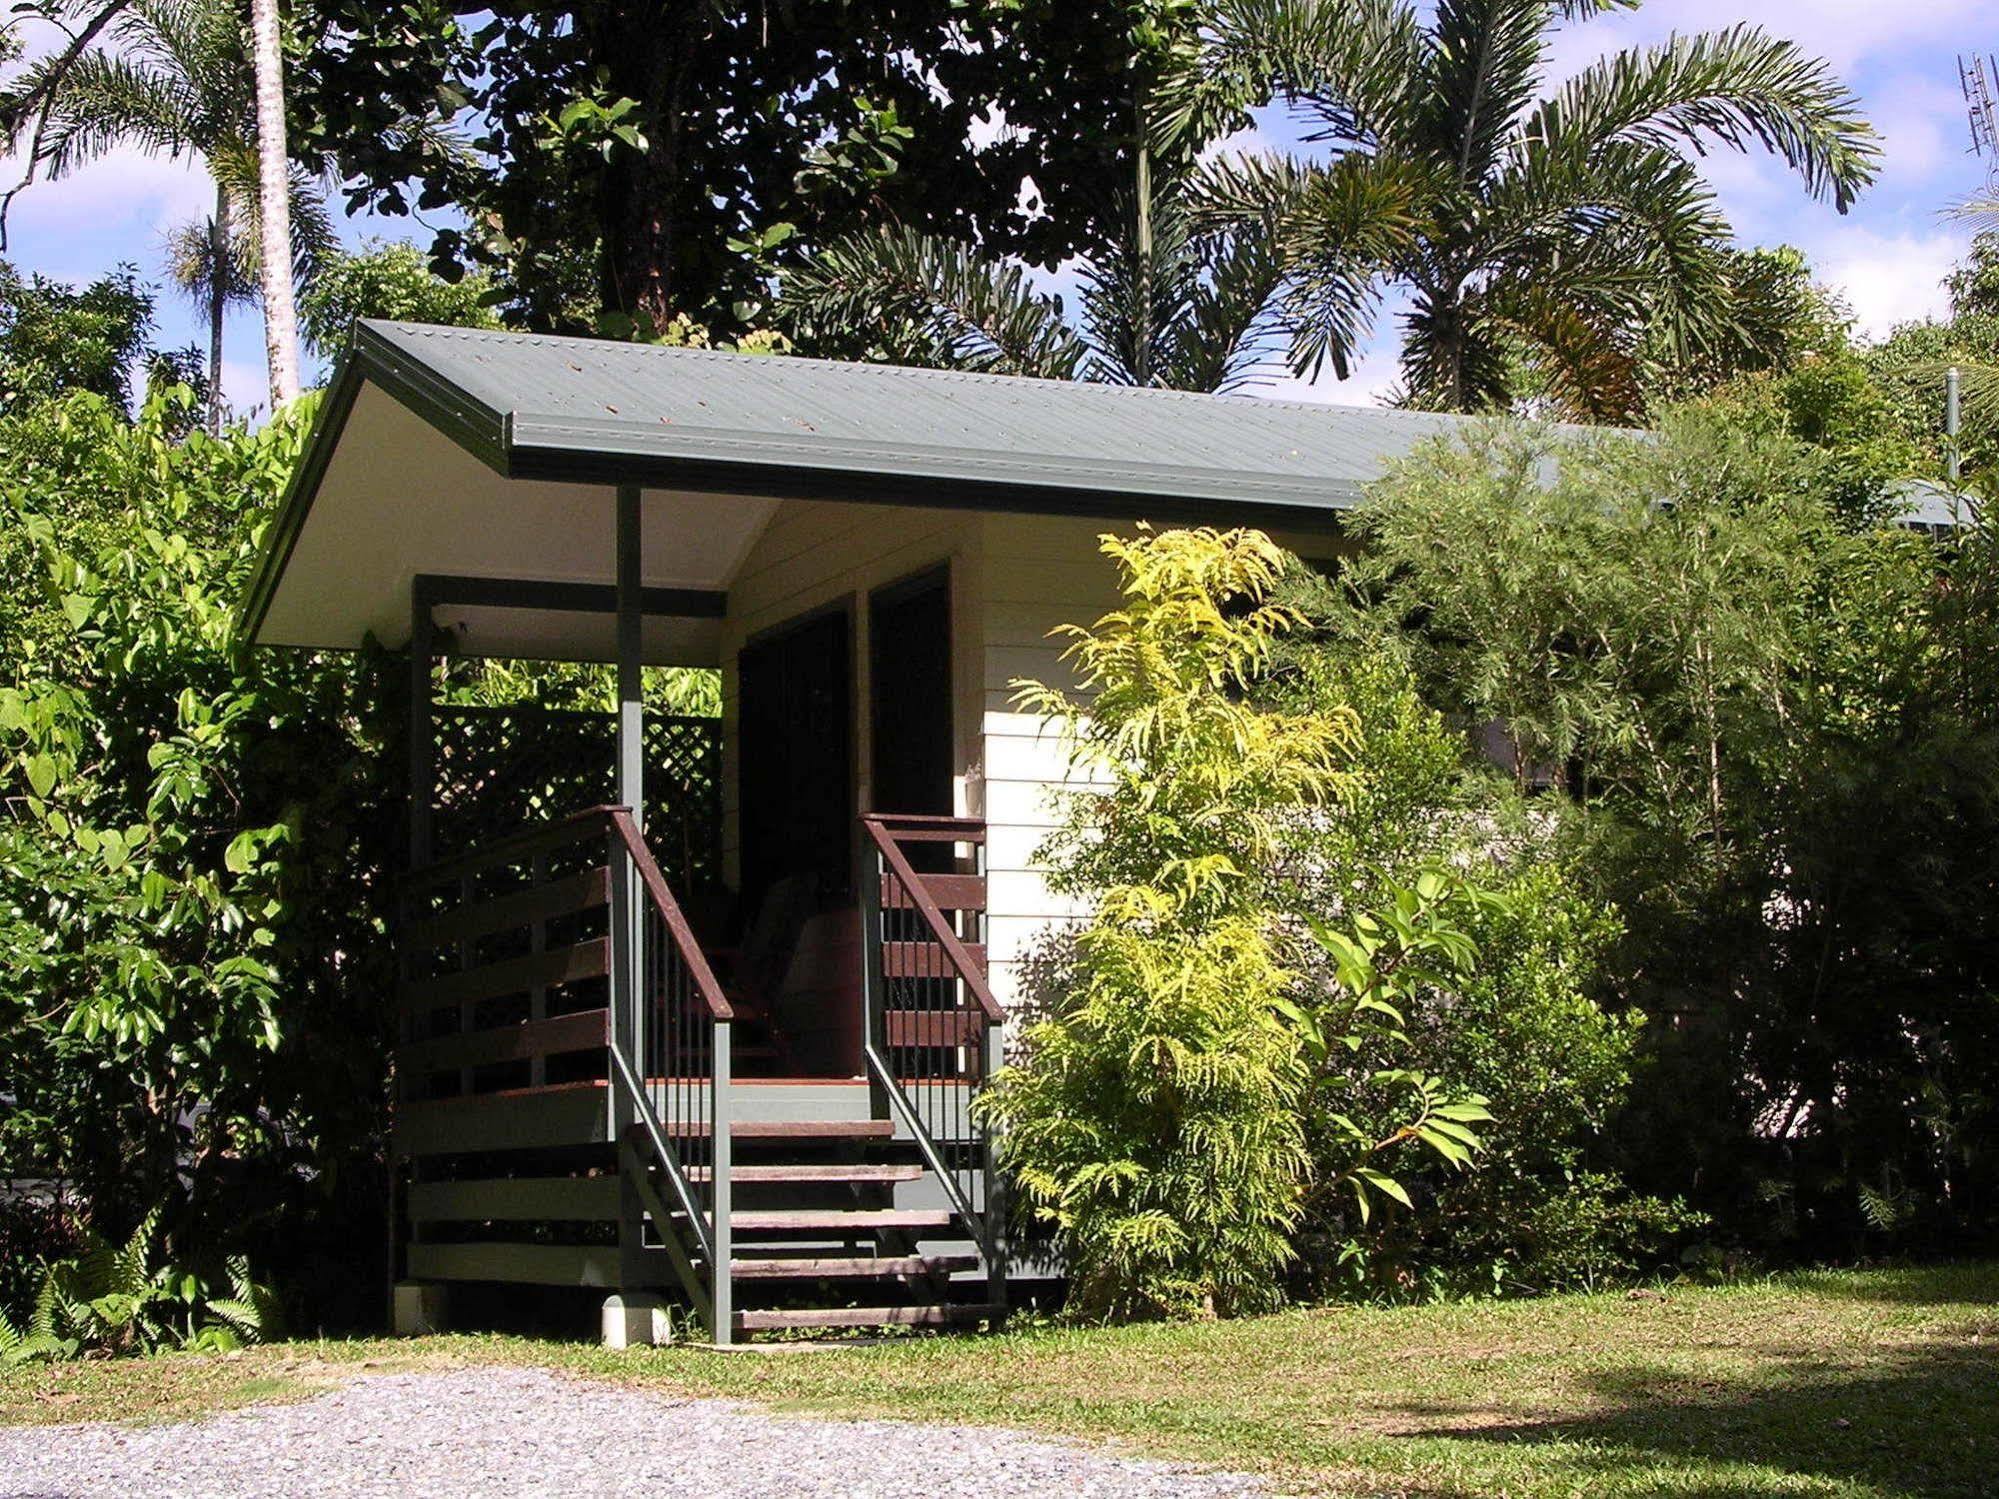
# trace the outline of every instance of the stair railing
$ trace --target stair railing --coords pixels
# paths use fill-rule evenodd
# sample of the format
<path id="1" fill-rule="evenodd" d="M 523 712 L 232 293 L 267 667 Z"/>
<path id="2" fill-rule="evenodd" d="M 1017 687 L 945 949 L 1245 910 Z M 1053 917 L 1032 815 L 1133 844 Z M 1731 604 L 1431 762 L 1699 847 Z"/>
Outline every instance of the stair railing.
<path id="1" fill-rule="evenodd" d="M 860 888 L 863 934 L 864 1054 L 872 1086 L 910 1135 L 978 1245 L 994 1299 L 1003 1294 L 1005 1236 L 991 1136 L 971 1105 L 999 1067 L 1003 1011 L 989 988 L 985 959 L 985 826 L 975 819 L 869 813 L 860 818 L 864 834 Z M 904 844 L 971 848 L 974 872 L 917 872 Z"/>
<path id="2" fill-rule="evenodd" d="M 652 1218 L 682 1283 L 717 1344 L 728 1344 L 732 1335 L 731 1139 L 731 1033 L 733 1013 L 683 913 L 626 808 L 607 808 L 613 887 L 612 911 L 613 995 L 611 1070 L 628 1127 L 620 1131 L 627 1175 Z M 644 1167 L 656 1164 L 667 1189 L 663 1201 Z M 693 1255 L 678 1237 L 676 1220 L 693 1238 Z"/>

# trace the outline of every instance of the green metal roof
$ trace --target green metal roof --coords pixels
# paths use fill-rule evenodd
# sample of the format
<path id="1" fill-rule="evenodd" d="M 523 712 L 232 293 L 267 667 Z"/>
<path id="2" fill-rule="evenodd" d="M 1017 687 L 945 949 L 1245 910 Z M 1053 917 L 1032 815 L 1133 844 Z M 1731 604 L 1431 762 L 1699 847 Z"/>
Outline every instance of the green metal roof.
<path id="1" fill-rule="evenodd" d="M 731 527 L 745 532 L 762 522 L 757 507 L 790 498 L 1185 523 L 1252 524 L 1299 532 L 1328 532 L 1390 461 L 1465 422 L 1452 416 L 612 342 L 390 322 L 363 322 L 332 382 L 302 463 L 267 539 L 238 622 L 249 639 L 265 639 L 274 599 L 289 599 L 272 640 L 309 646 L 351 643 L 365 632 L 392 639 L 394 604 L 418 572 L 599 581 L 609 555 L 593 536 L 608 510 L 589 502 L 603 485 L 632 484 L 653 495 L 719 496 L 703 523 L 715 534 L 683 535 L 659 566 L 726 551 Z M 706 575 L 649 580 L 679 586 L 719 586 Z"/>
<path id="2" fill-rule="evenodd" d="M 941 492 L 995 487 L 1024 502 L 1035 492 L 1054 508 L 1099 511 L 1105 500 L 1189 502 L 1264 510 L 1319 511 L 1348 507 L 1388 461 L 1462 420 L 1448 416 L 1013 377 L 371 321 L 358 329 L 352 363 L 431 418 L 493 467 L 514 476 L 688 484 L 705 470 L 717 487 L 742 488 L 753 474 L 836 477 L 948 504 Z"/>

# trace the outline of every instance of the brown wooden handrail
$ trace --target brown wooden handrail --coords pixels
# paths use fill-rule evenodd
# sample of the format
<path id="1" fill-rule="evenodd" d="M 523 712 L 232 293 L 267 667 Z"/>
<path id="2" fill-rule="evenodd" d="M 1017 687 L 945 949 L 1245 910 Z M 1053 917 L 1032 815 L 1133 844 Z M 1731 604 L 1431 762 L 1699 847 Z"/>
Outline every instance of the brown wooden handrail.
<path id="1" fill-rule="evenodd" d="M 991 993 L 986 977 L 924 887 L 921 876 L 912 868 L 889 828 L 896 823 L 919 823 L 930 829 L 939 829 L 946 824 L 960 824 L 977 829 L 981 841 L 984 835 L 984 824 L 964 818 L 906 817 L 870 813 L 860 818 L 863 826 L 895 876 L 908 892 L 912 903 L 990 1023 L 1003 1024 L 1006 1013 Z"/>
<path id="2" fill-rule="evenodd" d="M 876 811 L 861 814 L 861 822 L 884 828 L 903 828 L 928 835 L 953 834 L 953 841 L 984 844 L 987 836 L 986 825 L 981 819 L 947 815 L 925 814 L 902 814 Z"/>
<path id="3" fill-rule="evenodd" d="M 732 1021 L 735 1015 L 684 915 L 637 828 L 629 808 L 618 806 L 599 809 L 609 820 L 626 849 L 655 908 L 662 919 L 710 1016 L 717 1021 Z"/>

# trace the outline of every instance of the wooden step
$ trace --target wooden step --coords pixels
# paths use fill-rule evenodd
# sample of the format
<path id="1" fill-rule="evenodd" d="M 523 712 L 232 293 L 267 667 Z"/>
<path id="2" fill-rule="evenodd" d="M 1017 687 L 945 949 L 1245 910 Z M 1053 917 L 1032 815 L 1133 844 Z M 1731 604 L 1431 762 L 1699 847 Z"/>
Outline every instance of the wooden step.
<path id="1" fill-rule="evenodd" d="M 760 1309 L 735 1312 L 733 1327 L 743 1331 L 846 1327 L 964 1325 L 994 1318 L 999 1310 L 987 1304 L 957 1305 L 953 1304 L 814 1309 Z"/>
<path id="2" fill-rule="evenodd" d="M 839 1257 L 756 1257 L 733 1260 L 732 1275 L 737 1280 L 903 1278 L 978 1269 L 981 1261 L 976 1253 L 925 1256 Z"/>
<path id="3" fill-rule="evenodd" d="M 949 1227 L 955 1220 L 955 1215 L 950 1209 L 801 1210 L 738 1211 L 731 1214 L 730 1222 L 737 1232 L 778 1231 L 904 1229 Z"/>
<path id="4" fill-rule="evenodd" d="M 730 1132 L 733 1139 L 893 1139 L 895 1131 L 894 1121 L 867 1119 L 845 1120 L 739 1120 L 732 1122 Z M 665 1125 L 666 1133 L 677 1136 L 705 1137 L 712 1131 L 706 1121 L 684 1121 Z"/>
<path id="5" fill-rule="evenodd" d="M 790 1164 L 786 1165 L 735 1165 L 730 1177 L 738 1184 L 786 1183 L 883 1184 L 916 1181 L 924 1177 L 926 1168 L 919 1164 Z M 692 1167 L 685 1172 L 690 1180 L 704 1182 L 712 1178 L 712 1168 Z"/>

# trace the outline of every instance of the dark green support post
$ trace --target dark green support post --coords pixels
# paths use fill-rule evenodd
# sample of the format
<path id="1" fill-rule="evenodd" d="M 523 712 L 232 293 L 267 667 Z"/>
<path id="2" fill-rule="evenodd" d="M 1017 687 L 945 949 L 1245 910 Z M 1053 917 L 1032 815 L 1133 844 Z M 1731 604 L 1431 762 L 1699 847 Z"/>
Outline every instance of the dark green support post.
<path id="1" fill-rule="evenodd" d="M 622 485 L 616 492 L 615 539 L 615 646 L 617 707 L 614 749 L 614 801 L 630 809 L 634 827 L 643 832 L 644 787 L 640 577 L 642 567 L 640 493 L 636 486 Z M 640 884 L 629 853 L 616 838 L 612 838 L 612 1043 L 629 1063 L 641 1090 L 648 1086 L 642 1041 L 643 923 Z M 620 1280 L 625 1293 L 636 1293 L 644 1281 L 643 1209 L 639 1191 L 629 1171 L 620 1170 Z M 609 1089 L 612 1137 L 622 1142 L 638 1120 L 634 1104 L 622 1088 Z"/>

